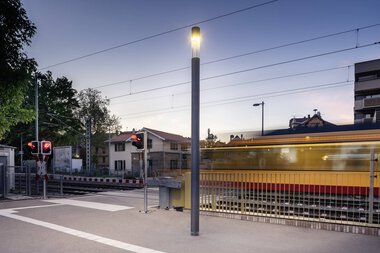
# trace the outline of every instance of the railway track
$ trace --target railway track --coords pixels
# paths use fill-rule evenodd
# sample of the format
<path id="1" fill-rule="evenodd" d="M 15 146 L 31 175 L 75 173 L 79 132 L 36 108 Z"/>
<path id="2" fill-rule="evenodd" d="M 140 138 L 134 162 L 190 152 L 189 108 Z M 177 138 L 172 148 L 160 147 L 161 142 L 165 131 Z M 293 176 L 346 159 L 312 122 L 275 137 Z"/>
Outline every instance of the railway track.
<path id="1" fill-rule="evenodd" d="M 109 182 L 103 182 L 87 181 L 63 180 L 54 178 L 50 178 L 47 182 L 47 195 L 56 195 L 60 194 L 69 195 L 82 195 L 84 194 L 101 192 L 111 190 L 109 189 L 118 190 L 129 190 L 142 187 L 139 185 L 135 185 L 119 183 Z M 15 173 L 15 193 L 27 193 L 27 181 L 26 177 L 24 173 Z M 42 180 L 35 180 L 35 177 L 30 177 L 30 187 L 31 195 L 40 195 L 43 191 L 43 184 Z"/>

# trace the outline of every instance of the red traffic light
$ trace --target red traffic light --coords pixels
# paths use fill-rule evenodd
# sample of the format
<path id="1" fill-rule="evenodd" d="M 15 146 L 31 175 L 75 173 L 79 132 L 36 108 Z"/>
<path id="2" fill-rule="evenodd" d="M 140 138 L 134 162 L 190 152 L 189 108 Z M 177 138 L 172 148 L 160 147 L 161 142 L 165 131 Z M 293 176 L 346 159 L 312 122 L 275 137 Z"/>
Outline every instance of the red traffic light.
<path id="1" fill-rule="evenodd" d="M 44 155 L 50 155 L 51 153 L 51 148 L 52 146 L 50 141 L 41 141 L 41 153 Z"/>
<path id="2" fill-rule="evenodd" d="M 30 150 L 32 155 L 38 155 L 39 153 L 39 142 L 37 141 L 31 141 L 30 143 L 29 141 L 27 145 Z"/>
<path id="3" fill-rule="evenodd" d="M 136 134 L 132 134 L 131 137 L 132 145 L 136 147 L 138 149 L 144 149 L 144 134 L 142 133 L 138 133 Z"/>

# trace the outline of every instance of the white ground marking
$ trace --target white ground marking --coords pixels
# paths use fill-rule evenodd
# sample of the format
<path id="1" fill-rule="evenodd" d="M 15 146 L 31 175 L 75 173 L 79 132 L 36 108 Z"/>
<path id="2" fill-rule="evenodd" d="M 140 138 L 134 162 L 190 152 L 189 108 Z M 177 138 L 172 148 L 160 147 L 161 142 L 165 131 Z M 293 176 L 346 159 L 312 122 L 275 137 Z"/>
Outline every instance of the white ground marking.
<path id="1" fill-rule="evenodd" d="M 125 206 L 109 204 L 93 202 L 77 200 L 69 199 L 54 199 L 50 200 L 43 200 L 46 202 L 61 204 L 76 206 L 101 210 L 108 211 L 118 211 L 130 209 L 135 208 L 133 207 Z"/>
<path id="2" fill-rule="evenodd" d="M 62 226 L 47 222 L 42 221 L 35 219 L 14 214 L 17 211 L 10 209 L 2 209 L 0 212 L 0 216 L 2 216 L 32 224 L 64 233 L 74 236 L 82 238 L 99 243 L 125 250 L 138 253 L 164 253 L 164 252 L 151 249 L 119 241 L 89 233 L 74 229 L 72 229 Z"/>

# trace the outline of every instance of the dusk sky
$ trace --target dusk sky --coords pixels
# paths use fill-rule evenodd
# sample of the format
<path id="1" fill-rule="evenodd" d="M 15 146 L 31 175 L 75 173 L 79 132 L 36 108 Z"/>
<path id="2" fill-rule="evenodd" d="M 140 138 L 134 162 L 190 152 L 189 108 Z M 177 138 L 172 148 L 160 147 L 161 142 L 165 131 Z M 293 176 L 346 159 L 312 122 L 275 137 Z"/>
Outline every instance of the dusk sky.
<path id="1" fill-rule="evenodd" d="M 147 1 L 115 0 L 21 0 L 28 15 L 38 28 L 30 48 L 25 48 L 29 56 L 35 58 L 42 73 L 50 69 L 55 77 L 65 76 L 72 81 L 75 89 L 97 88 L 103 95 L 111 99 L 110 111 L 120 117 L 124 131 L 146 127 L 188 136 L 191 136 L 190 94 L 191 62 L 190 27 L 167 33 L 166 32 L 200 22 L 202 36 L 201 55 L 201 140 L 206 137 L 208 128 L 215 134 L 221 137 L 248 131 L 261 131 L 261 107 L 252 107 L 252 103 L 265 102 L 265 129 L 287 128 L 290 118 L 314 114 L 313 109 L 318 109 L 324 119 L 335 124 L 353 124 L 353 97 L 354 63 L 380 58 L 380 0 L 236 0 L 232 1 L 200 0 L 185 1 L 177 0 Z M 73 61 L 64 62 L 161 33 L 165 34 Z M 267 2 L 268 4 L 206 22 L 202 21 Z M 340 34 L 319 39 L 315 38 L 336 33 Z M 171 73 L 147 77 L 162 72 Z M 221 60 L 230 57 L 234 59 Z M 301 41 L 305 42 L 289 45 Z"/>

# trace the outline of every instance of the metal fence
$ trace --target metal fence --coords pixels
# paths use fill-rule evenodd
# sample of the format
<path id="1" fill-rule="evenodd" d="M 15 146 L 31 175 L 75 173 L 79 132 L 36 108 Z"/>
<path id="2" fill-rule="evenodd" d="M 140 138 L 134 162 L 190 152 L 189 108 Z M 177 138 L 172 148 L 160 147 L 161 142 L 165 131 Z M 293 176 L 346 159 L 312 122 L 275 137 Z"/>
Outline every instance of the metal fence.
<path id="1" fill-rule="evenodd" d="M 373 187 L 370 186 L 370 172 L 343 172 L 321 171 L 308 172 L 300 171 L 238 171 L 205 171 L 201 173 L 200 192 L 200 210 L 208 211 L 280 218 L 324 222 L 355 225 L 380 227 L 379 184 L 379 177 L 374 176 Z"/>

